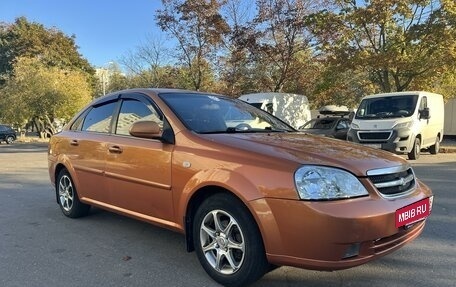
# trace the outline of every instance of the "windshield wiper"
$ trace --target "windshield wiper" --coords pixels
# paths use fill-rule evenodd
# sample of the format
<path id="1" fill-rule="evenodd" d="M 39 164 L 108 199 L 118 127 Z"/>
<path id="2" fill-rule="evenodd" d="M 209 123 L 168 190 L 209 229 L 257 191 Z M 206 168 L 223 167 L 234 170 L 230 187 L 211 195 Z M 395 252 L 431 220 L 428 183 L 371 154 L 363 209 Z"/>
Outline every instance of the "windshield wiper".
<path id="1" fill-rule="evenodd" d="M 241 129 L 234 127 L 228 127 L 226 131 L 228 133 L 249 133 L 264 132 L 264 130 L 252 129 Z"/>
<path id="2" fill-rule="evenodd" d="M 226 131 L 228 133 L 259 133 L 282 132 L 290 132 L 290 130 L 280 129 L 272 129 L 271 127 L 267 127 L 263 129 L 257 129 L 259 128 L 251 129 L 238 129 L 234 127 L 228 127 Z"/>

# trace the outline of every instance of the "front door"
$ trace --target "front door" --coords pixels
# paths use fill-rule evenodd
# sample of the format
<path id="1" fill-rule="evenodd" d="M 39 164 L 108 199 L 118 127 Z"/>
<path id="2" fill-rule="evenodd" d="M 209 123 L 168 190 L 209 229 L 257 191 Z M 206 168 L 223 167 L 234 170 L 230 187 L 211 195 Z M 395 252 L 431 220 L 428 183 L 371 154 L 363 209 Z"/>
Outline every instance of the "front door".
<path id="1" fill-rule="evenodd" d="M 129 128 L 134 122 L 143 120 L 156 121 L 162 128 L 165 120 L 161 114 L 149 100 L 140 95 L 122 95 L 120 110 L 114 132 L 108 144 L 108 152 L 106 166 L 106 177 L 110 192 L 110 203 L 122 211 L 153 221 L 172 221 L 174 213 L 173 209 L 171 187 L 171 158 L 174 145 L 163 143 L 158 140 L 132 137 L 129 133 Z"/>
<path id="2" fill-rule="evenodd" d="M 428 119 L 421 119 L 420 117 L 419 122 L 421 129 L 422 141 L 421 146 L 427 146 L 432 145 L 435 141 L 436 135 L 438 134 L 434 134 L 433 130 L 430 124 L 430 120 Z M 419 111 L 423 110 L 428 107 L 427 98 L 428 97 L 423 96 L 420 102 Z"/>

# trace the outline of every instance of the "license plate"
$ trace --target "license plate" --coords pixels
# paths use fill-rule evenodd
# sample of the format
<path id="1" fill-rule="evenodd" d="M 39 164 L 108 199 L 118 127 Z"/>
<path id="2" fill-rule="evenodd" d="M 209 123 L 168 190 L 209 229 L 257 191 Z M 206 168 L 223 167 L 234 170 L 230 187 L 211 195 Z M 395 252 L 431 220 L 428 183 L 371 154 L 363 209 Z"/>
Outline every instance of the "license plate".
<path id="1" fill-rule="evenodd" d="M 381 144 L 362 144 L 365 146 L 373 148 L 381 149 Z"/>
<path id="2" fill-rule="evenodd" d="M 409 225 L 418 221 L 422 220 L 426 218 L 430 215 L 433 201 L 433 197 L 430 197 L 419 201 L 412 204 L 396 210 L 395 216 L 395 220 L 396 228 L 398 228 L 405 225 Z"/>

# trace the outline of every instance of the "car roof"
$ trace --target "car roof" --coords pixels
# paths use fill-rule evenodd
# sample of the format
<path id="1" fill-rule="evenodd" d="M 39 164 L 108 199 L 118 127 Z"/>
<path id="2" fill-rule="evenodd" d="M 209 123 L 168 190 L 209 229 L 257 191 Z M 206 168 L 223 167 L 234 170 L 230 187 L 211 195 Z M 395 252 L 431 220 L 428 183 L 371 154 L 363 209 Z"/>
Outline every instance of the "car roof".
<path id="1" fill-rule="evenodd" d="M 434 93 L 423 91 L 404 91 L 400 92 L 396 92 L 384 93 L 368 95 L 362 98 L 365 99 L 376 98 L 387 97 L 396 96 L 415 95 L 420 95 L 431 96 L 442 97 L 442 95 Z"/>
<path id="2" fill-rule="evenodd" d="M 130 93 L 140 93 L 148 95 L 155 94 L 155 95 L 174 94 L 182 93 L 199 95 L 203 96 L 204 95 L 212 95 L 220 97 L 228 97 L 223 95 L 208 92 L 196 91 L 181 89 L 159 88 L 131 88 L 133 89 L 128 89 L 116 91 L 99 97 L 93 100 L 90 104 L 91 106 L 95 106 L 101 103 L 107 102 L 108 101 L 117 99 L 120 95 Z"/>

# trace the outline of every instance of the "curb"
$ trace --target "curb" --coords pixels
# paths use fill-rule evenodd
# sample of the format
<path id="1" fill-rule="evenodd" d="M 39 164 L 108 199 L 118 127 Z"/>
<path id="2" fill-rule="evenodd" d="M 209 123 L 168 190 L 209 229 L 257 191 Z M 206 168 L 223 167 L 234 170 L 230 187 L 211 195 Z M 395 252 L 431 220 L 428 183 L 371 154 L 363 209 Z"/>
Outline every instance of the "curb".
<path id="1" fill-rule="evenodd" d="M 439 152 L 440 153 L 456 153 L 456 147 L 440 147 Z"/>

